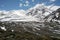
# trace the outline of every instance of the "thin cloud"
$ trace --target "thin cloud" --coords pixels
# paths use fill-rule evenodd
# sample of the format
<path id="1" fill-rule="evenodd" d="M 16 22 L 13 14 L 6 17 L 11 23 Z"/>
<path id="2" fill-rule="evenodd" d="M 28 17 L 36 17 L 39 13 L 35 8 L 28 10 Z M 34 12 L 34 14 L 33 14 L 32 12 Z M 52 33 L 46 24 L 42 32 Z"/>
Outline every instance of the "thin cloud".
<path id="1" fill-rule="evenodd" d="M 27 3 L 29 3 L 29 1 L 24 2 Z"/>
<path id="2" fill-rule="evenodd" d="M 27 0 L 23 3 L 20 3 L 19 5 L 20 7 L 25 6 L 29 6 L 29 1 Z M 21 0 L 21 1 L 22 1 L 23 0 Z"/>
<path id="3" fill-rule="evenodd" d="M 29 2 L 30 1 L 26 0 L 24 6 L 29 6 Z"/>
<path id="4" fill-rule="evenodd" d="M 20 3 L 19 6 L 22 7 L 23 5 L 24 4 Z"/>
<path id="5" fill-rule="evenodd" d="M 22 1 L 24 0 L 19 0 Z"/>
<path id="6" fill-rule="evenodd" d="M 24 6 L 29 6 L 29 4 L 24 4 Z"/>
<path id="7" fill-rule="evenodd" d="M 35 0 L 32 0 L 33 3 Z"/>
<path id="8" fill-rule="evenodd" d="M 50 0 L 50 2 L 55 2 L 57 0 Z"/>

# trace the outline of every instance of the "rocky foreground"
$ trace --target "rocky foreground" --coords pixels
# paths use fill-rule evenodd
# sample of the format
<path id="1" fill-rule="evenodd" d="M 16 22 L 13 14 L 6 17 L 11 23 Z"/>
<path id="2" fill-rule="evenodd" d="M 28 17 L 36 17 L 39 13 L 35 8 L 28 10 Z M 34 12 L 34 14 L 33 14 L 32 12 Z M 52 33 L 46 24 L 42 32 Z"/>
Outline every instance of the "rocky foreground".
<path id="1" fill-rule="evenodd" d="M 53 23 L 49 22 L 51 23 L 44 22 L 46 23 L 40 22 L 0 22 L 0 40 L 60 40 L 60 34 L 59 30 L 60 26 L 59 28 L 60 25 L 59 24 L 55 22 L 56 23 L 52 22 Z M 56 27 L 55 28 L 55 26 L 56 26 Z"/>
<path id="2" fill-rule="evenodd" d="M 60 39 L 56 38 L 49 37 L 48 35 L 44 35 L 40 36 L 27 32 L 21 32 L 13 31 L 15 32 L 9 31 L 4 31 L 0 29 L 0 40 L 60 40 Z"/>

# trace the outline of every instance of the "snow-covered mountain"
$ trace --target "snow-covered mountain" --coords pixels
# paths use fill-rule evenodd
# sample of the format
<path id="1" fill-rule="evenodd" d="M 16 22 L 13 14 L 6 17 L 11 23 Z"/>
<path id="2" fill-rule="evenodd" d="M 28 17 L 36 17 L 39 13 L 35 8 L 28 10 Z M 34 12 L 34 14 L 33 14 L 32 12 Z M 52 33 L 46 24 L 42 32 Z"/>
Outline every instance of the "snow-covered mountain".
<path id="1" fill-rule="evenodd" d="M 0 21 L 44 21 L 45 19 L 43 18 L 45 18 L 49 15 L 54 11 L 58 9 L 59 7 L 60 6 L 55 6 L 51 5 L 47 6 L 43 4 L 38 4 L 33 7 L 25 11 L 26 10 L 16 10 L 6 11 L 2 10 L 4 11 L 0 11 Z M 56 9 L 53 9 L 54 8 Z"/>
<path id="2" fill-rule="evenodd" d="M 31 7 L 28 11 L 27 9 L 27 15 L 31 15 L 31 16 L 39 19 L 39 21 L 43 21 L 47 20 L 48 21 L 53 20 L 51 19 L 55 16 L 54 15 L 57 15 L 58 12 L 56 12 L 59 7 L 60 6 L 54 6 L 52 5 L 46 6 L 43 4 L 39 4 L 35 5 L 32 9 Z M 54 14 L 54 13 L 55 13 L 56 14 Z"/>
<path id="3" fill-rule="evenodd" d="M 36 20 L 38 19 L 31 16 L 26 16 L 26 12 L 23 10 L 13 10 L 11 11 L 0 11 L 0 21 L 38 21 Z M 32 19 L 33 20 L 31 20 L 31 19 Z"/>
<path id="4" fill-rule="evenodd" d="M 25 31 L 30 32 L 37 35 L 47 35 L 53 37 L 60 38 L 60 7 L 59 9 L 60 6 L 55 6 L 51 5 L 47 6 L 43 4 L 38 4 L 33 7 L 25 11 L 26 10 L 18 10 L 4 11 L 0 11 L 0 28 L 6 31 L 6 30 L 10 30 L 13 31 L 11 30 L 15 31 L 24 32 Z"/>

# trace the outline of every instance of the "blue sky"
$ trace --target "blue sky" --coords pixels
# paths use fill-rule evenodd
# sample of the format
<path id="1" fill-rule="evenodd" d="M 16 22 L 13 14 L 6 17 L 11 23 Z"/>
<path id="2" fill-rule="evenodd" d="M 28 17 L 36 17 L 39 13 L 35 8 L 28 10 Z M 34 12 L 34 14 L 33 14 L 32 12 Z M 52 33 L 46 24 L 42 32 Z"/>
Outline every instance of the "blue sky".
<path id="1" fill-rule="evenodd" d="M 25 10 L 29 8 L 34 6 L 35 5 L 39 3 L 45 3 L 47 5 L 53 4 L 59 6 L 60 6 L 60 0 L 0 0 L 0 10 L 13 10 L 24 9 Z"/>

